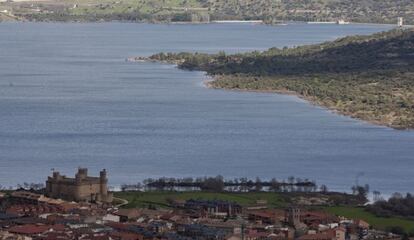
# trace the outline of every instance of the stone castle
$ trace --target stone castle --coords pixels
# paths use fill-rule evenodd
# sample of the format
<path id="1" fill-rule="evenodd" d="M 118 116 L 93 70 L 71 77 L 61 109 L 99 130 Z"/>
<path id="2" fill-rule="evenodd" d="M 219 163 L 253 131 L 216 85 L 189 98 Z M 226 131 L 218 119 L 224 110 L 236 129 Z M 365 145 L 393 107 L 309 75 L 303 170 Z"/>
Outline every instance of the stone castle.
<path id="1" fill-rule="evenodd" d="M 55 171 L 52 177 L 49 176 L 46 182 L 46 196 L 53 198 L 58 198 L 70 201 L 83 202 L 101 202 L 108 203 L 112 202 L 112 194 L 108 192 L 107 183 L 108 181 L 105 168 L 102 170 L 99 177 L 94 177 L 88 176 L 88 172 L 87 168 L 79 168 L 77 173 L 74 178 L 69 178 Z"/>

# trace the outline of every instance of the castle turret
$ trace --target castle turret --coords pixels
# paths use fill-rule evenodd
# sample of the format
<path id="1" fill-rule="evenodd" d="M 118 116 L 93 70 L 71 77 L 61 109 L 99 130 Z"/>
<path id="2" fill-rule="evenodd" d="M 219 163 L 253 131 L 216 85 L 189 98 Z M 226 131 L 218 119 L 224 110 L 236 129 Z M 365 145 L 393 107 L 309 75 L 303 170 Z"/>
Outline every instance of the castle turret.
<path id="1" fill-rule="evenodd" d="M 53 187 L 54 183 L 58 182 L 62 177 L 58 171 L 54 171 L 52 175 L 52 177 L 48 177 L 48 178 L 46 182 L 46 195 L 49 196 L 53 196 L 57 195 L 57 192 L 55 188 Z"/>
<path id="2" fill-rule="evenodd" d="M 108 181 L 106 173 L 106 169 L 102 169 L 104 170 L 100 171 L 100 191 L 101 195 L 106 196 L 107 194 L 107 183 Z"/>
<path id="3" fill-rule="evenodd" d="M 53 179 L 59 179 L 60 175 L 61 174 L 57 171 L 54 171 L 53 174 Z"/>
<path id="4" fill-rule="evenodd" d="M 78 173 L 75 175 L 76 183 L 79 184 L 83 181 L 82 180 L 86 179 L 88 175 L 88 169 L 86 168 L 78 168 Z"/>

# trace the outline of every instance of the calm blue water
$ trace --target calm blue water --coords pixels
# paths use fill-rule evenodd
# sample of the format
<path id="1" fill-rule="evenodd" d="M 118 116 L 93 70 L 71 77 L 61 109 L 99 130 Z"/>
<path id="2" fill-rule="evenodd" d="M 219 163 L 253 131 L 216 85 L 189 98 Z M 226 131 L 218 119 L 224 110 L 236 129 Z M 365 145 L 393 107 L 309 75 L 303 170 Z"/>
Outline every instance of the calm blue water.
<path id="1" fill-rule="evenodd" d="M 7 186 L 28 182 L 43 182 L 52 167 L 72 176 L 78 166 L 89 167 L 92 173 L 96 173 L 102 168 L 108 168 L 111 184 L 134 183 L 147 177 L 169 176 L 173 177 L 215 175 L 220 174 L 230 177 L 286 178 L 291 175 L 315 180 L 337 190 L 349 190 L 359 172 L 365 173 L 358 180 L 384 193 L 413 191 L 414 181 L 414 131 L 398 131 L 339 116 L 292 96 L 272 94 L 248 93 L 206 89 L 201 82 L 205 79 L 204 73 L 180 71 L 173 66 L 153 63 L 125 63 L 125 57 L 151 54 L 162 51 L 189 51 L 216 52 L 220 50 L 231 52 L 261 50 L 274 46 L 282 47 L 320 42 L 351 34 L 366 34 L 390 29 L 386 26 L 364 25 L 293 25 L 274 27 L 259 25 L 214 24 L 210 25 L 157 25 L 114 23 L 91 24 L 3 23 L 0 27 L 0 185 Z"/>

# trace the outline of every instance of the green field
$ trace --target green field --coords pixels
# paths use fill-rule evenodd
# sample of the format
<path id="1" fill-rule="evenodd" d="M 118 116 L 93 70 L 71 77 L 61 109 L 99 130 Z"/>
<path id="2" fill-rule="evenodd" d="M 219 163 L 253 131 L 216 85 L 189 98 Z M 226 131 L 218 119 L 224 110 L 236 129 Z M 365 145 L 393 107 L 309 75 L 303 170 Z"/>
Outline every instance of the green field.
<path id="1" fill-rule="evenodd" d="M 361 219 L 367 222 L 371 225 L 376 229 L 385 230 L 391 227 L 398 226 L 403 228 L 408 233 L 414 231 L 414 220 L 402 219 L 403 218 L 393 217 L 389 218 L 379 217 L 375 216 L 375 215 L 364 210 L 364 208 L 358 207 L 329 207 L 325 209 L 331 213 L 336 215 L 354 219 Z"/>
<path id="2" fill-rule="evenodd" d="M 279 207 L 283 207 L 287 205 L 287 200 L 282 197 L 277 193 L 261 192 L 237 193 L 225 193 L 203 192 L 168 192 L 164 191 L 162 192 L 116 192 L 114 197 L 116 197 L 128 200 L 129 204 L 125 206 L 126 208 L 143 207 L 147 207 L 150 205 L 164 207 L 168 207 L 168 199 L 183 200 L 193 199 L 216 200 L 222 200 L 236 202 L 241 205 L 244 206 L 255 204 L 257 200 L 266 200 L 269 206 L 274 208 Z"/>
<path id="3" fill-rule="evenodd" d="M 84 22 L 107 21 L 127 21 L 142 22 L 140 21 L 152 22 L 189 21 L 189 12 L 193 13 L 204 13 L 208 11 L 204 4 L 197 0 L 121 0 L 117 1 L 107 0 L 62 0 L 58 1 L 50 0 L 45 1 L 34 1 L 30 3 L 24 2 L 8 2 L 0 3 L 0 10 L 6 9 L 10 9 L 13 14 L 21 19 L 32 21 L 75 21 Z M 5 17 L 0 15 L 0 20 Z"/>
<path id="4" fill-rule="evenodd" d="M 127 200 L 129 203 L 124 207 L 129 208 L 155 206 L 156 207 L 164 207 L 168 208 L 168 199 L 177 200 L 199 199 L 208 200 L 222 200 L 236 202 L 242 206 L 246 206 L 255 204 L 257 200 L 266 200 L 269 206 L 273 208 L 284 208 L 289 204 L 290 200 L 288 196 L 284 196 L 280 193 L 260 192 L 234 193 L 196 192 L 198 191 L 190 192 L 157 191 L 149 192 L 132 192 L 114 192 L 115 197 Z M 414 231 L 414 220 L 411 220 L 394 217 L 390 218 L 378 217 L 366 211 L 361 207 L 327 207 L 323 209 L 326 211 L 339 216 L 343 216 L 352 219 L 361 219 L 366 221 L 376 229 L 385 230 L 391 227 L 398 226 L 403 228 L 408 233 Z"/>
<path id="5" fill-rule="evenodd" d="M 96 1 L 84 0 L 65 0 L 64 2 L 68 4 L 78 4 L 78 7 L 71 9 L 71 13 L 79 15 L 86 14 L 119 14 L 137 11 L 148 14 L 158 14 L 169 13 L 172 9 L 169 8 L 179 9 L 177 10 L 188 8 L 196 8 L 201 7 L 198 1 L 194 0 L 156 0 L 152 1 L 138 0 L 123 0 L 114 2 L 109 0 L 103 0 L 98 2 L 98 5 Z"/>

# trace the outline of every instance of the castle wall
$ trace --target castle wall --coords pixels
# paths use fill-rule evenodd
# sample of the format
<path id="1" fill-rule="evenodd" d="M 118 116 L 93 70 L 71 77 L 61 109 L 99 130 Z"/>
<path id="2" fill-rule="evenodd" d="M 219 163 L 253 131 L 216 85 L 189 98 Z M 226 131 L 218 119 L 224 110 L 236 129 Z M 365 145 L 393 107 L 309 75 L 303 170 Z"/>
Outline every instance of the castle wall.
<path id="1" fill-rule="evenodd" d="M 77 191 L 78 193 L 77 186 L 75 185 L 65 184 L 61 182 L 53 182 L 53 181 L 48 183 L 49 187 L 49 192 L 47 192 L 47 196 L 54 198 L 59 198 L 74 201 L 78 199 L 77 196 L 78 196 Z"/>
<path id="2" fill-rule="evenodd" d="M 96 184 L 83 184 L 77 187 L 77 192 L 76 196 L 77 200 L 81 201 L 85 200 L 90 201 L 96 200 L 98 194 L 99 196 L 100 194 L 100 186 L 99 182 L 98 184 L 94 183 Z"/>

